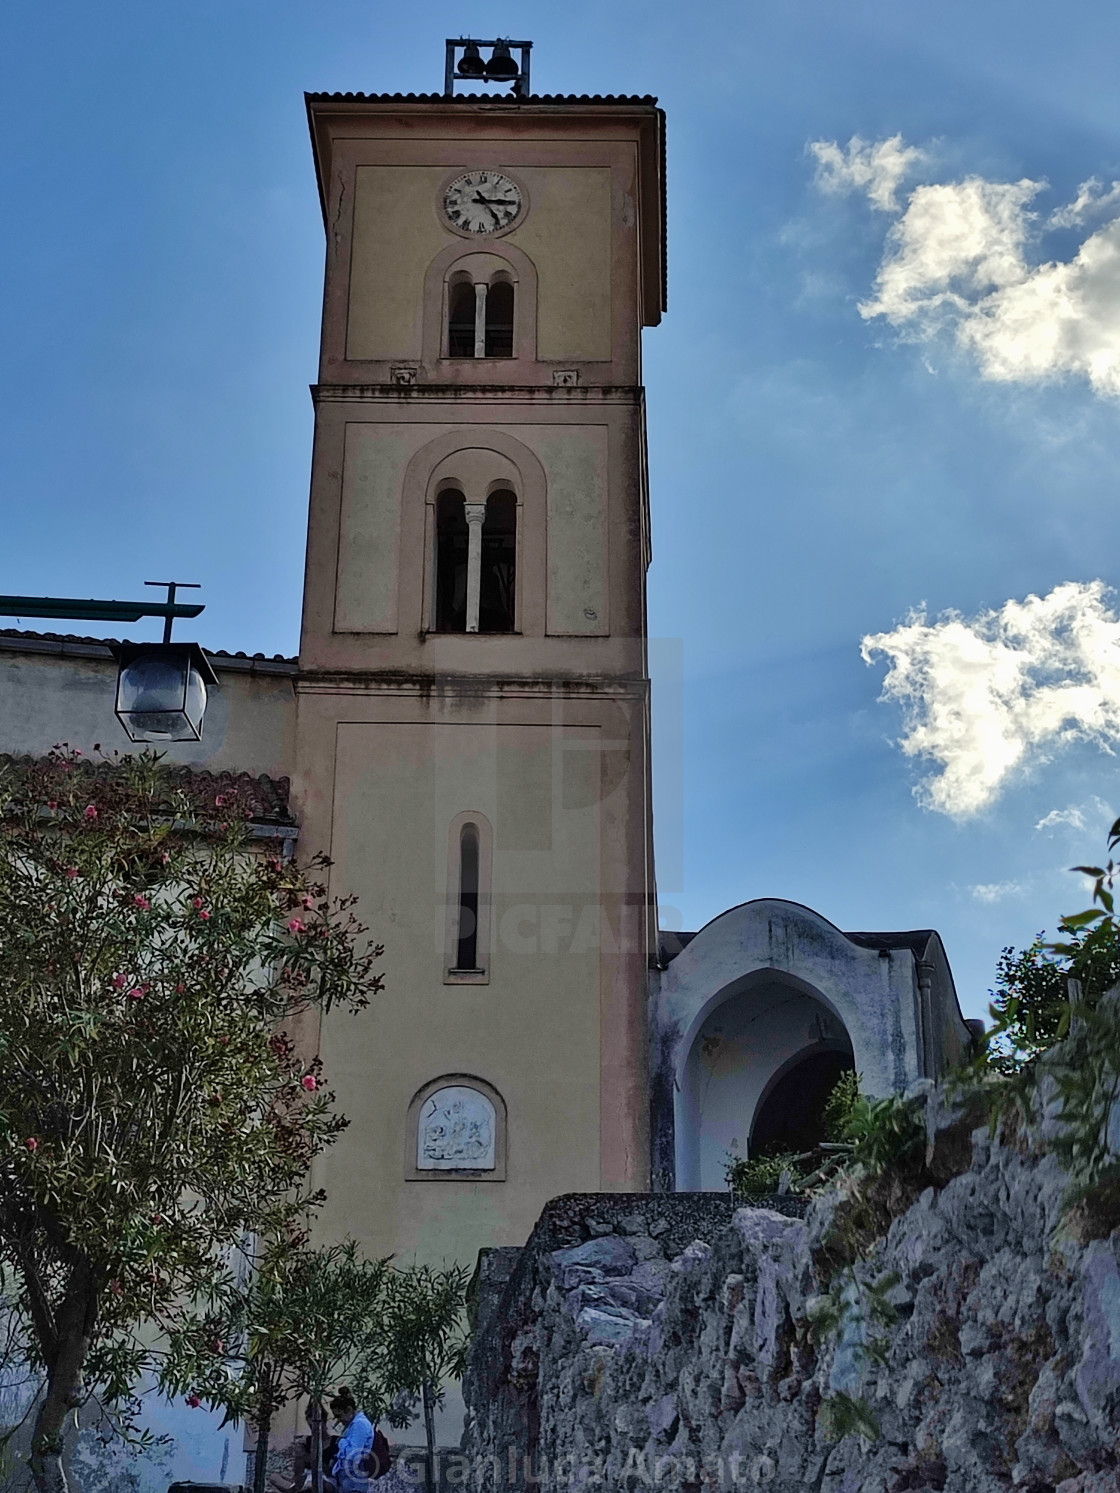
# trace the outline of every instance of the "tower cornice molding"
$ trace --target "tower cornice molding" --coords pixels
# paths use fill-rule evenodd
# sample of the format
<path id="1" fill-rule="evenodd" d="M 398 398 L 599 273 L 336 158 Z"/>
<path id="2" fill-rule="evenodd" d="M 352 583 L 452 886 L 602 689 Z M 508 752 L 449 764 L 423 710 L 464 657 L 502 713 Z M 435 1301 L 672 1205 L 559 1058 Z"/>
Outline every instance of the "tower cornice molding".
<path id="1" fill-rule="evenodd" d="M 578 407 L 587 405 L 632 407 L 644 405 L 645 388 L 640 385 L 586 386 L 417 384 L 388 383 L 346 384 L 311 384 L 310 391 L 314 405 L 333 402 L 360 403 L 388 402 L 405 406 L 416 403 L 476 404 Z"/>
<path id="2" fill-rule="evenodd" d="M 543 699 L 560 694 L 568 698 L 594 699 L 604 697 L 644 700 L 649 694 L 650 680 L 642 676 L 605 676 L 574 678 L 551 675 L 545 678 L 512 678 L 490 675 L 427 675 L 411 674 L 389 675 L 382 671 L 324 671 L 302 671 L 295 682 L 296 693 L 401 698 L 426 698 L 448 696 L 499 699 Z"/>

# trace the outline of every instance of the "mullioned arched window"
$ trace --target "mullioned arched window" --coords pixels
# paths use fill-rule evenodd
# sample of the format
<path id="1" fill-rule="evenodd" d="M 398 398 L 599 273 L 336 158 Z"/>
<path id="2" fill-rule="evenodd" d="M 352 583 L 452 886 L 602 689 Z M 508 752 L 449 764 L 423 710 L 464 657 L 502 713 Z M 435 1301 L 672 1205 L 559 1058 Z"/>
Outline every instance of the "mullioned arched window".
<path id="1" fill-rule="evenodd" d="M 516 301 L 515 277 L 507 267 L 493 269 L 494 256 L 486 255 L 483 263 L 456 269 L 448 276 L 446 297 L 447 319 L 445 344 L 447 357 L 455 359 L 469 358 L 508 359 L 515 357 L 515 323 Z"/>
<path id="2" fill-rule="evenodd" d="M 439 493 L 436 504 L 435 625 L 436 632 L 509 633 L 515 630 L 517 522 L 517 494 L 503 487 L 489 494 L 484 502 L 469 502 L 462 491 L 452 486 Z"/>

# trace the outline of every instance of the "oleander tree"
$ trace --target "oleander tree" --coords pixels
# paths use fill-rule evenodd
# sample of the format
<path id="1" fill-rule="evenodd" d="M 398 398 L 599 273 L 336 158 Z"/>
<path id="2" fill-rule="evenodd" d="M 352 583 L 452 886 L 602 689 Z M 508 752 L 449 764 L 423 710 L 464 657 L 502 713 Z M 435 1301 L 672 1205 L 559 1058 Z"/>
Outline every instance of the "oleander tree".
<path id="1" fill-rule="evenodd" d="M 423 1264 L 396 1273 L 391 1283 L 386 1321 L 386 1378 L 398 1394 L 410 1395 L 420 1402 L 423 1414 L 426 1449 L 426 1488 L 437 1488 L 435 1412 L 443 1403 L 447 1382 L 463 1378 L 471 1339 L 466 1320 L 467 1290 L 471 1274 L 468 1268 L 452 1264 L 441 1268 Z"/>
<path id="2" fill-rule="evenodd" d="M 388 1259 L 365 1259 L 353 1239 L 314 1248 L 303 1233 L 292 1231 L 285 1237 L 248 1250 L 237 1267 L 222 1276 L 173 1330 L 160 1378 L 161 1387 L 171 1395 L 191 1393 L 235 1423 L 247 1419 L 256 1431 L 253 1493 L 265 1493 L 272 1422 L 277 1412 L 293 1400 L 307 1400 L 312 1433 L 312 1488 L 322 1493 L 323 1402 L 345 1382 L 370 1418 L 394 1417 L 391 1402 L 399 1386 L 391 1381 L 387 1327 L 395 1274 Z"/>
<path id="3" fill-rule="evenodd" d="M 250 806 L 233 794 L 205 793 L 150 754 L 93 764 L 65 748 L 46 758 L 0 770 L 0 1267 L 10 1274 L 26 1330 L 25 1355 L 44 1380 L 32 1434 L 31 1469 L 39 1493 L 66 1490 L 62 1440 L 76 1412 L 86 1405 L 127 1417 L 138 1383 L 160 1366 L 156 1348 L 222 1272 L 246 1233 L 280 1240 L 298 1229 L 309 1205 L 305 1181 L 312 1158 L 344 1128 L 319 1064 L 298 1038 L 331 1006 L 359 1012 L 382 987 L 379 958 L 347 899 L 332 899 L 322 883 L 324 861 L 306 867 L 259 850 L 250 834 Z"/>

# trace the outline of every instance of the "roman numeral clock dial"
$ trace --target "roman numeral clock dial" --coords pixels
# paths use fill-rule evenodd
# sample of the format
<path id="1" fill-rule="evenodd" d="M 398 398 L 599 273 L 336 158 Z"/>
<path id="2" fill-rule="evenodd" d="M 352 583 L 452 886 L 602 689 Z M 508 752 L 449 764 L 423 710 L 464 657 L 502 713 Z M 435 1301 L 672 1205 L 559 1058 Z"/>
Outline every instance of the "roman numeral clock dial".
<path id="1" fill-rule="evenodd" d="M 512 225 L 521 213 L 523 204 L 521 191 L 513 181 L 498 172 L 486 170 L 477 170 L 465 174 L 451 183 L 444 192 L 442 204 L 443 212 L 449 222 L 462 233 L 480 236 L 495 233 Z"/>

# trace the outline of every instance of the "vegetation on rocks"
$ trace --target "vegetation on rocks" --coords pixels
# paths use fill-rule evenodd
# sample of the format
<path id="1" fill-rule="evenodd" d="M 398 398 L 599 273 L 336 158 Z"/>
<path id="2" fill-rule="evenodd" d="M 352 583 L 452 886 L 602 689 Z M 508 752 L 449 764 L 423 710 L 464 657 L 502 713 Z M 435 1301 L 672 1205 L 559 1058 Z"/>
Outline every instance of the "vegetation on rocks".
<path id="1" fill-rule="evenodd" d="M 925 1143 L 925 1131 L 918 1104 L 896 1095 L 874 1098 L 862 1094 L 856 1073 L 842 1074 L 831 1094 L 824 1111 L 825 1140 L 817 1147 L 800 1155 L 784 1152 L 747 1159 L 730 1157 L 724 1174 L 733 1196 L 743 1202 L 781 1192 L 810 1195 L 836 1183 L 856 1166 L 865 1178 L 874 1179 L 889 1171 L 920 1169 Z"/>

